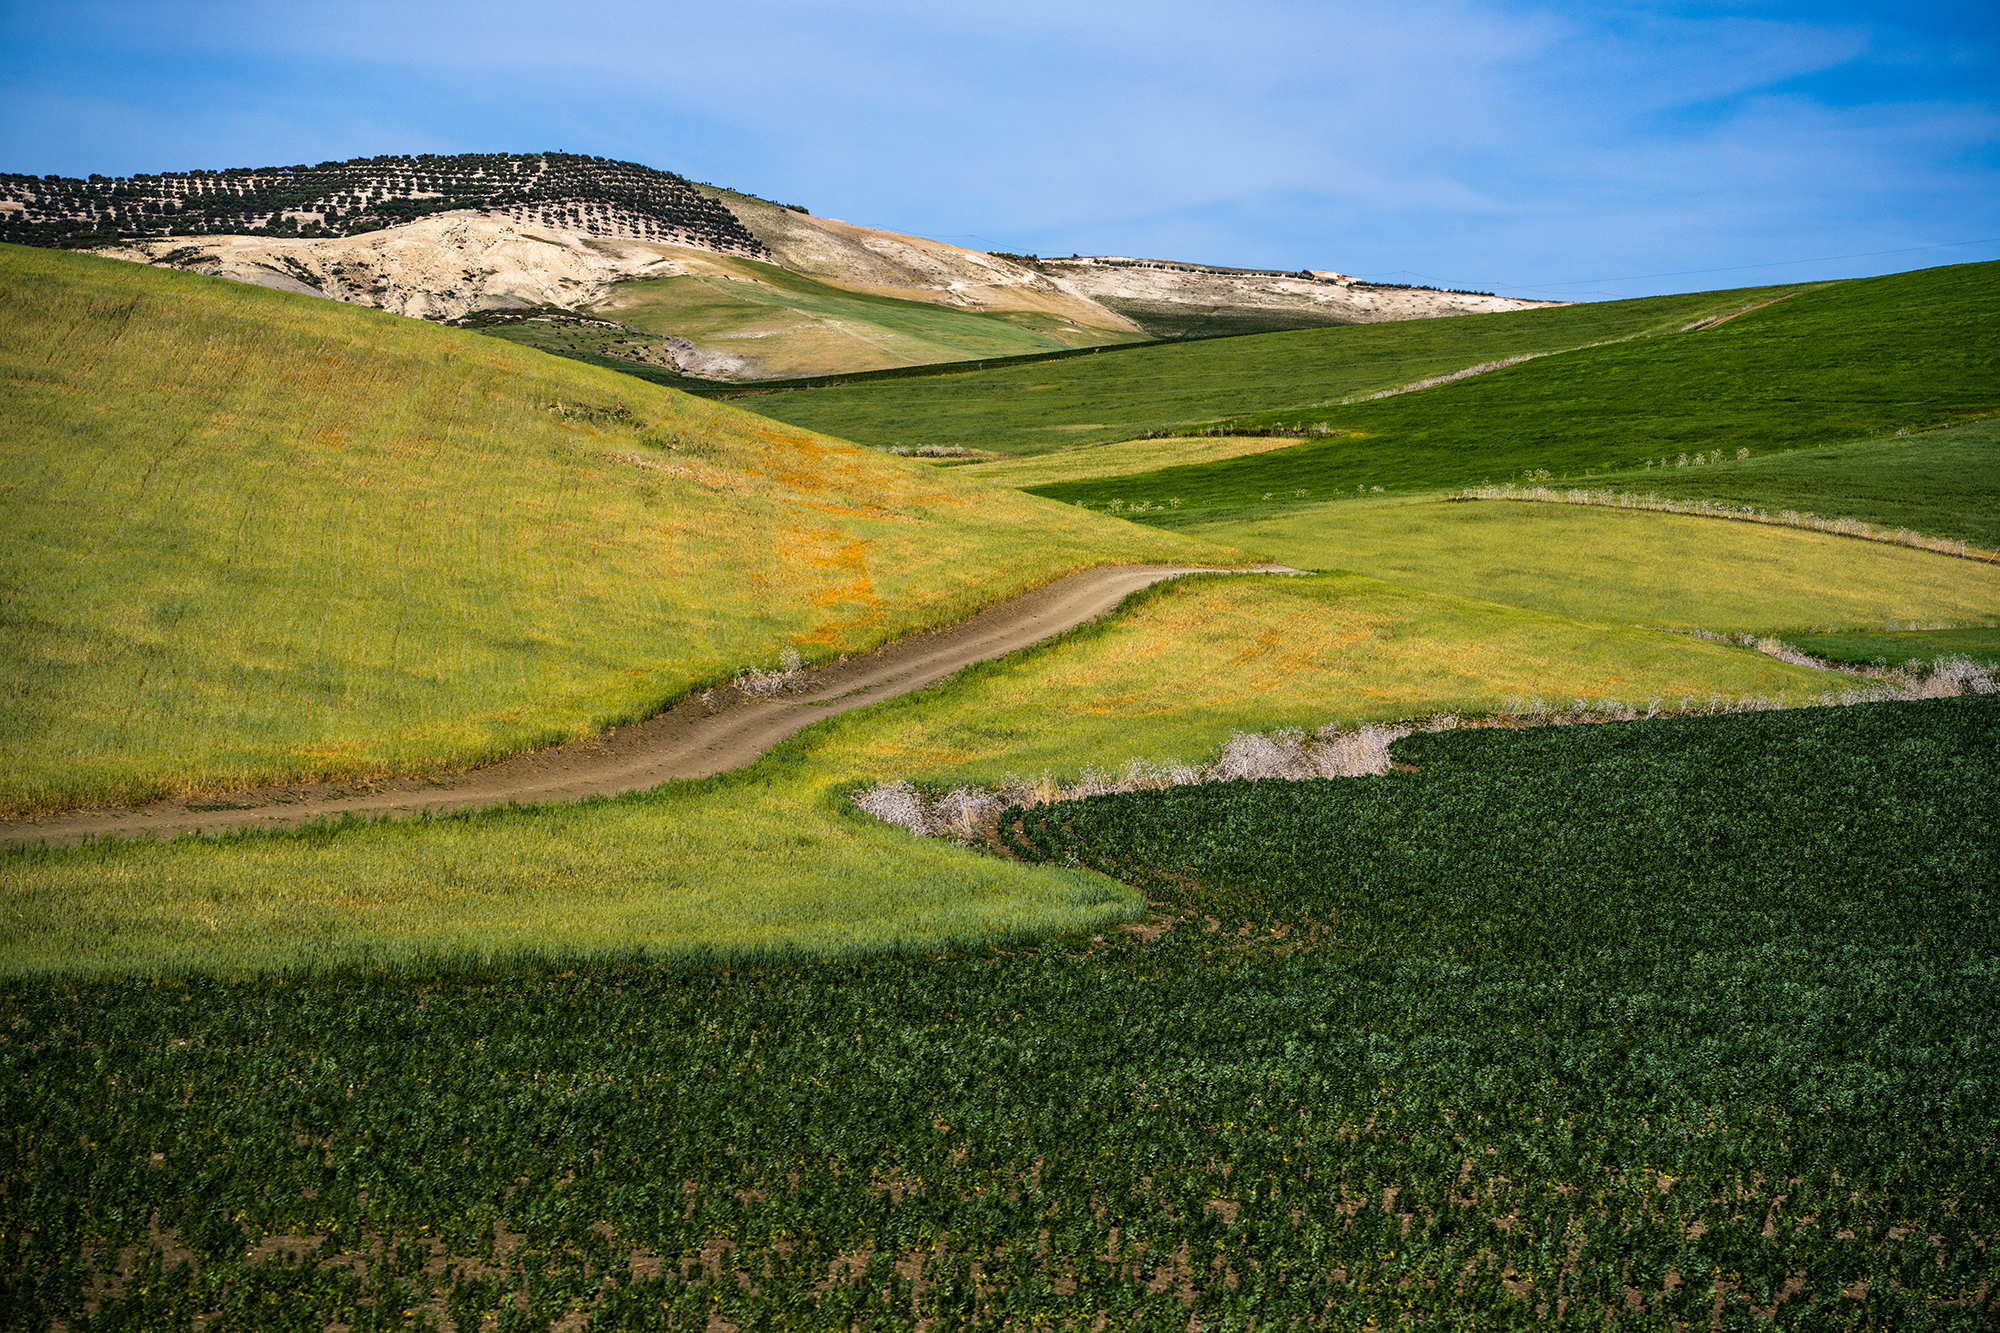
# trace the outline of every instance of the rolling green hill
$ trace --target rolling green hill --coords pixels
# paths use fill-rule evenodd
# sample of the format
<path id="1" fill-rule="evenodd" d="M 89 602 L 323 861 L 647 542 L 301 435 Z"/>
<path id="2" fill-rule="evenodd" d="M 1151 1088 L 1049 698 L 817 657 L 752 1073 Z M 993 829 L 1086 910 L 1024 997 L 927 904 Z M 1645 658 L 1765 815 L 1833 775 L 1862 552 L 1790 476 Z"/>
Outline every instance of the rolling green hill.
<path id="1" fill-rule="evenodd" d="M 1005 454 L 1036 454 L 1286 409 L 1304 411 L 1308 425 L 1352 396 L 1376 393 L 1496 361 L 1573 349 L 1596 343 L 1671 334 L 1694 322 L 1724 316 L 1799 288 L 1781 287 L 1662 297 L 1516 312 L 1287 332 L 1179 344 L 984 371 L 761 394 L 744 402 L 760 414 L 872 445 L 952 444 Z"/>
<path id="2" fill-rule="evenodd" d="M 1664 461 L 1668 475 L 1684 475 L 1676 461 L 1691 451 L 1719 451 L 1723 458 L 1851 441 L 1943 425 L 2000 410 L 2000 263 L 1948 267 L 1817 287 L 1710 328 L 1572 351 L 1417 393 L 1343 407 L 1274 409 L 1235 418 L 1227 426 L 1236 431 L 1326 425 L 1355 435 L 1246 457 L 1125 476 L 1034 487 L 1033 492 L 1072 503 L 1171 506 L 1169 514 L 1224 506 L 1502 481 L 1533 475 L 1572 480 Z M 1551 319 L 1564 312 L 1535 313 L 1482 319 Z"/>
<path id="3" fill-rule="evenodd" d="M 274 781 L 457 767 L 617 725 L 796 645 L 809 660 L 853 652 L 962 615 L 1076 568 L 1119 561 L 1216 557 L 1215 548 L 1011 493 L 491 338 L 317 299 L 61 252 L 0 246 L 0 394 L 9 428 L 0 445 L 0 619 L 0 811 L 27 812 Z"/>

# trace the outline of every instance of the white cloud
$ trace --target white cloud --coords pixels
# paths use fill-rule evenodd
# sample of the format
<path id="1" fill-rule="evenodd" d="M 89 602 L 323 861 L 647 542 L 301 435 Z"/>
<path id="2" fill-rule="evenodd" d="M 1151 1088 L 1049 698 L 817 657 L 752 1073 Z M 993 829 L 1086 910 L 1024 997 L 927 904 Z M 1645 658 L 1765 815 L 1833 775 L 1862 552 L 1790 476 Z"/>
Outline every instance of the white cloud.
<path id="1" fill-rule="evenodd" d="M 1874 20 L 1773 21 L 1730 8 L 1555 9 L 1454 0 L 1391 7 L 1350 3 L 962 4 L 883 0 L 834 8 L 760 0 L 723 6 L 363 3 L 304 8 L 215 0 L 163 10 L 120 3 L 19 17 L 20 35 L 160 74 L 152 106 L 128 93 L 115 107 L 85 78 L 43 92 L 68 99 L 62 133 L 129 152 L 150 138 L 166 167 L 447 148 L 565 148 L 627 157 L 800 202 L 820 212 L 932 234 L 976 233 L 993 245 L 1134 250 L 1249 262 L 1447 270 L 1451 281 L 1558 279 L 1765 258 L 1867 238 L 1972 228 L 1993 217 L 1993 99 L 1884 98 L 1847 108 L 1815 101 L 1798 83 L 1887 60 L 1916 82 L 1940 61 L 1977 65 L 1992 54 Z M 205 72 L 177 84 L 167 71 L 181 63 Z"/>

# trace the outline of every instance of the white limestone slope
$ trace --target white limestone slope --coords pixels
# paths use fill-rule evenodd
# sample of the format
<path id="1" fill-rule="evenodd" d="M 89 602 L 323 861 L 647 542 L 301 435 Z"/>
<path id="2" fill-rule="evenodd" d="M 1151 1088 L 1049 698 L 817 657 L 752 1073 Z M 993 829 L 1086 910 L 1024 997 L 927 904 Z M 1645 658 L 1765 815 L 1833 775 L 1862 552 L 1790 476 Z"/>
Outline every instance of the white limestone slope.
<path id="1" fill-rule="evenodd" d="M 637 237 L 562 230 L 469 211 L 438 214 L 404 225 L 353 236 L 310 239 L 280 239 L 251 236 L 211 236 L 152 241 L 106 249 L 97 253 L 144 262 L 164 261 L 187 270 L 283 290 L 308 293 L 431 320 L 455 319 L 475 310 L 547 305 L 580 310 L 603 299 L 618 281 L 713 271 L 713 260 L 706 250 Z"/>

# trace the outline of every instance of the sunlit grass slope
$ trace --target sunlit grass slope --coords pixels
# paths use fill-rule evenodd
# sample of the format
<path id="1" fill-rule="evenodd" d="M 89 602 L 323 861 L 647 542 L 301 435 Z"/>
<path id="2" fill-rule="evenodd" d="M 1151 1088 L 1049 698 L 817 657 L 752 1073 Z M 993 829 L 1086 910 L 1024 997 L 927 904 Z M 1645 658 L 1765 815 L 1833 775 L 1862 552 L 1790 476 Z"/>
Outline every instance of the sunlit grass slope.
<path id="1" fill-rule="evenodd" d="M 1245 514 L 1189 527 L 1190 531 L 1299 568 L 1349 570 L 1405 585 L 1599 622 L 1743 632 L 1881 626 L 1890 623 L 2000 624 L 2000 567 L 1896 546 L 1788 528 L 1615 509 L 1495 501 L 1377 500 L 1296 506 L 1264 516 Z"/>
<path id="2" fill-rule="evenodd" d="M 1115 478 L 1037 486 L 1034 493 L 1083 504 L 1179 502 L 1189 508 L 1354 494 L 1357 488 L 1416 489 L 1507 481 L 1539 469 L 1560 479 L 1634 468 L 1696 450 L 1768 452 L 1837 443 L 1938 426 L 2000 410 L 2000 262 L 1935 269 L 1814 287 L 1710 328 L 1571 351 L 1416 393 L 1342 407 L 1266 411 L 1232 419 L 1227 429 L 1329 426 L 1362 434 L 1248 457 Z M 1560 311 L 1478 319 L 1545 319 Z"/>
<path id="3" fill-rule="evenodd" d="M 58 252 L 0 246 L 0 374 L 4 374 L 0 671 L 0 811 L 32 811 L 265 781 L 431 769 L 477 762 L 630 719 L 794 645 L 810 659 L 853 652 L 962 615 L 1076 568 L 1117 561 L 1215 560 L 1214 548 L 1010 493 L 493 339 L 321 300 Z"/>
<path id="4" fill-rule="evenodd" d="M 1494 710 L 1529 698 L 1705 701 L 1712 695 L 1804 698 L 1825 686 L 1821 676 L 1749 651 L 1656 632 L 1604 626 L 1353 577 L 1210 576 L 1170 584 L 1133 599 L 1124 613 L 919 693 L 821 723 L 742 773 L 608 801 L 309 832 L 0 854 L 0 970 L 140 971 L 399 964 L 437 955 L 814 951 L 833 954 L 1037 934 L 1128 919 L 1144 907 L 1135 894 L 1075 872 L 1019 865 L 880 825 L 854 812 L 843 794 L 862 782 L 901 778 L 938 783 L 1120 767 L 1133 758 L 1208 761 L 1233 731 L 1391 719 L 1443 710 Z"/>
<path id="5" fill-rule="evenodd" d="M 952 444 L 1009 454 L 1036 454 L 1072 445 L 1128 440 L 1148 433 L 1285 408 L 1317 414 L 1352 395 L 1378 392 L 1510 357 L 1555 352 L 1610 340 L 1670 334 L 1697 320 L 1727 314 L 1797 288 L 1785 287 L 1670 296 L 1527 311 L 1286 332 L 1173 345 L 976 372 L 771 393 L 744 401 L 762 414 L 869 444 Z"/>
<path id="6" fill-rule="evenodd" d="M 1140 335 L 1080 326 L 1054 315 L 1031 311 L 981 312 L 842 289 L 773 265 L 740 259 L 716 260 L 717 273 L 620 282 L 594 312 L 633 326 L 686 339 L 706 351 L 738 354 L 756 361 L 759 378 L 784 378 L 1016 355 L 1137 340 Z"/>

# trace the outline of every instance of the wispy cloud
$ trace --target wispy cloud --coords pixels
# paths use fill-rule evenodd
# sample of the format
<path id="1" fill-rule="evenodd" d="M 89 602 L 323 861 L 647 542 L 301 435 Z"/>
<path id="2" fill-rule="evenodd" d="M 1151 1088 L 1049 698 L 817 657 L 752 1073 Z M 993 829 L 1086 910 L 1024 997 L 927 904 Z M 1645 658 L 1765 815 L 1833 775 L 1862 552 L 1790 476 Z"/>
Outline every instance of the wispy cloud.
<path id="1" fill-rule="evenodd" d="M 1371 274 L 1419 273 L 1444 283 L 1582 293 L 1596 277 L 1753 264 L 2000 235 L 2000 112 L 1992 92 L 1996 20 L 1980 5 L 1910 13 L 1885 6 L 1653 5 L 1616 9 L 1432 0 L 1398 7 L 1288 2 L 945 5 L 888 0 L 834 7 L 765 1 L 719 6 L 362 3 L 306 8 L 216 0 L 167 8 L 101 1 L 53 8 L 8 7 L 0 66 L 14 92 L 0 107 L 10 169 L 75 173 L 300 161 L 378 152 L 564 148 L 638 160 L 863 221 L 1007 249 L 1165 254 L 1243 264 L 1328 265 Z"/>

